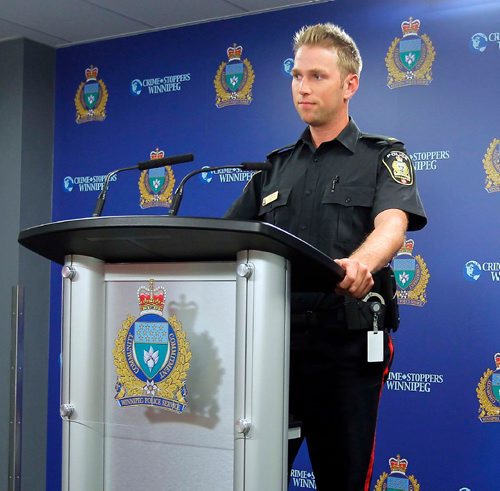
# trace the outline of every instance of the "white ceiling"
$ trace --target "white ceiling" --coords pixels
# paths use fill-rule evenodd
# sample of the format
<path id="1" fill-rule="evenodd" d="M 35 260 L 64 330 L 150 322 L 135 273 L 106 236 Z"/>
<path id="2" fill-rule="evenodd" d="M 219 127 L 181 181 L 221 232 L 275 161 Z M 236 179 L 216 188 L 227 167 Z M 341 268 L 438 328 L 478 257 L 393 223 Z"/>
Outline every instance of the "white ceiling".
<path id="1" fill-rule="evenodd" d="M 24 37 L 47 45 L 56 47 L 114 37 L 232 17 L 331 0 L 141 0 L 0 0 L 0 41 L 11 38 Z"/>

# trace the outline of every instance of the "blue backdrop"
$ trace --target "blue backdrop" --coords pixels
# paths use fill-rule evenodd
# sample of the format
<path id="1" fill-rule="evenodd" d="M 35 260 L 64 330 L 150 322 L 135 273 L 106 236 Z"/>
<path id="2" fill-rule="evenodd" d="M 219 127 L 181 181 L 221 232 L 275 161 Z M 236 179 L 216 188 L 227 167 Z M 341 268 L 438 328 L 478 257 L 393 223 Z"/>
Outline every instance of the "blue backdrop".
<path id="1" fill-rule="evenodd" d="M 338 1 L 58 49 L 57 64 L 53 220 L 91 216 L 105 174 L 115 168 L 131 165 L 164 151 L 165 155 L 193 152 L 196 161 L 166 169 L 163 174 L 127 172 L 111 183 L 104 215 L 166 214 L 172 190 L 188 172 L 206 165 L 238 164 L 243 161 L 262 161 L 270 150 L 294 142 L 304 127 L 293 108 L 286 60 L 292 57 L 292 36 L 301 25 L 329 21 L 341 24 L 358 43 L 364 62 L 360 89 L 350 104 L 350 113 L 363 131 L 394 136 L 404 141 L 413 161 L 430 224 L 421 232 L 407 235 L 408 242 L 395 259 L 402 326 L 394 336 L 395 360 L 382 398 L 372 489 L 455 490 L 491 491 L 498 488 L 496 451 L 500 435 L 500 338 L 498 311 L 500 284 L 500 126 L 498 121 L 500 93 L 500 3 L 490 0 L 464 1 L 336 0 Z M 60 488 L 61 426 L 59 416 L 60 283 L 59 268 L 53 268 L 52 301 L 47 490 Z M 222 174 L 202 174 L 188 182 L 179 215 L 219 217 L 242 189 L 249 174 L 233 171 Z M 305 446 L 293 468 L 293 489 L 315 489 Z"/>

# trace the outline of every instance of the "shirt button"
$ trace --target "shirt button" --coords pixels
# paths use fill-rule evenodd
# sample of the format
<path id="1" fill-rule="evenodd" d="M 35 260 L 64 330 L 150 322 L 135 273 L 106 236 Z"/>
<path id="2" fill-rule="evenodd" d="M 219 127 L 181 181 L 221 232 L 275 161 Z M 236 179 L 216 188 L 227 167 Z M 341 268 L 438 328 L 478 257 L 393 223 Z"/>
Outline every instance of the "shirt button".
<path id="1" fill-rule="evenodd" d="M 350 197 L 346 197 L 345 202 L 346 203 L 350 203 L 351 202 L 351 198 Z"/>
<path id="2" fill-rule="evenodd" d="M 300 230 L 304 231 L 305 229 L 306 231 L 307 227 L 306 225 L 301 225 L 300 228 Z"/>
<path id="3" fill-rule="evenodd" d="M 315 157 L 313 160 L 313 162 L 317 163 L 318 161 L 319 163 L 319 158 Z"/>
<path id="4" fill-rule="evenodd" d="M 305 195 L 306 193 L 306 197 L 307 196 L 311 195 L 312 191 L 310 190 L 306 190 Z"/>

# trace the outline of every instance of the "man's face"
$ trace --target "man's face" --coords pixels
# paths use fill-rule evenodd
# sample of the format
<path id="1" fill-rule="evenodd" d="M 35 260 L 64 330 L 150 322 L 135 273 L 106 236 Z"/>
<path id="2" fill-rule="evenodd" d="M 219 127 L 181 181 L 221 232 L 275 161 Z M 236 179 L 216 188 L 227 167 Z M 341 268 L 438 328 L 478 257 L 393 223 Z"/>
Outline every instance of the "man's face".
<path id="1" fill-rule="evenodd" d="M 304 45 L 298 49 L 295 58 L 293 70 L 292 93 L 295 107 L 302 120 L 312 126 L 322 126 L 327 125 L 339 117 L 342 112 L 347 110 L 346 102 L 353 95 L 357 88 L 357 76 L 352 74 L 343 78 L 338 67 L 338 59 L 336 50 L 320 46 L 312 46 Z M 350 82 L 354 76 L 355 80 L 355 88 Z"/>

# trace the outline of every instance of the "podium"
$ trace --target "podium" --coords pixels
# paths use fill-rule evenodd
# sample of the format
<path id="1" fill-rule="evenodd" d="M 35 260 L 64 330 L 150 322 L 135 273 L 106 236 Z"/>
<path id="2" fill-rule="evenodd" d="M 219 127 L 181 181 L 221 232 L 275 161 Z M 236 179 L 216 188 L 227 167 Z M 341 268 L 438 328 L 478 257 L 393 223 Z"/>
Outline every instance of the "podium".
<path id="1" fill-rule="evenodd" d="M 148 216 L 81 218 L 45 224 L 20 231 L 19 244 L 62 266 L 63 288 L 61 410 L 63 425 L 63 491 L 111 491 L 127 489 L 177 489 L 181 491 L 254 491 L 287 489 L 289 313 L 291 291 L 329 291 L 342 276 L 342 270 L 332 259 L 289 233 L 266 223 L 216 219 Z"/>

